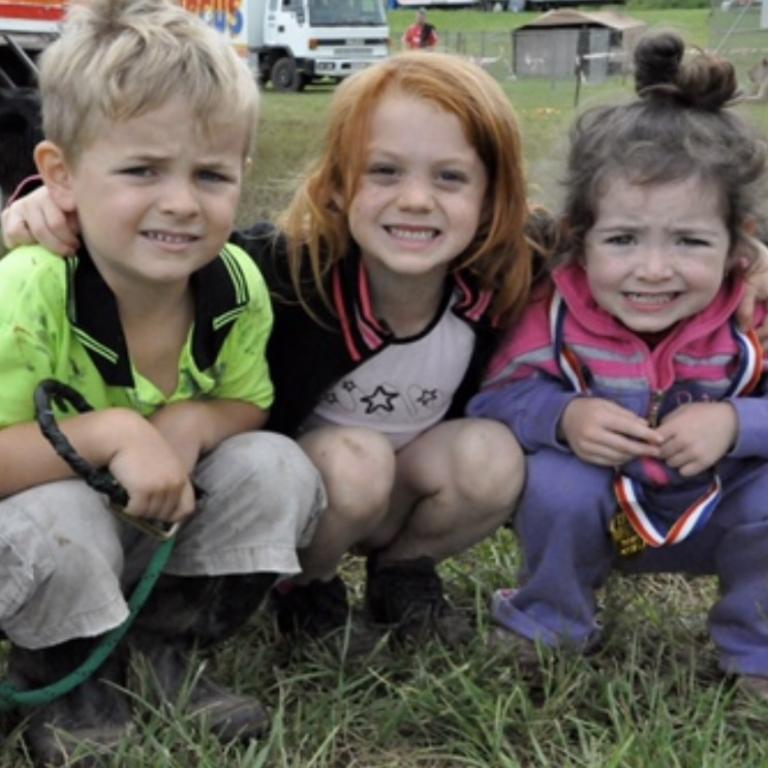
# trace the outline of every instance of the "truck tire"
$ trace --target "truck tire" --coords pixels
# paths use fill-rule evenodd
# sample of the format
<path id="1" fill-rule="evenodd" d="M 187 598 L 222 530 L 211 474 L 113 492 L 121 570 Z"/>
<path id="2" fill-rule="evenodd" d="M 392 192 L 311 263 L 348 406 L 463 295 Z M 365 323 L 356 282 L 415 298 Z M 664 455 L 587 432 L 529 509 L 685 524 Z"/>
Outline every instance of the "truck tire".
<path id="1" fill-rule="evenodd" d="M 302 91 L 306 83 L 305 79 L 302 73 L 298 71 L 295 60 L 290 57 L 282 57 L 275 62 L 271 71 L 271 79 L 274 89 L 281 92 L 295 92 Z"/>

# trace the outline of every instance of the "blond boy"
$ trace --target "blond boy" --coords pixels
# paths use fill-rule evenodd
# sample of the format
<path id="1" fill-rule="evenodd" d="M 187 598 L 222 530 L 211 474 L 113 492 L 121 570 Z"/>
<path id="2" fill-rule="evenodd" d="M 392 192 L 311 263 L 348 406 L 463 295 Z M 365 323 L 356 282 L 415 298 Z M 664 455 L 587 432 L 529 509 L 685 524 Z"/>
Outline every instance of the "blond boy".
<path id="1" fill-rule="evenodd" d="M 182 523 L 169 565 L 131 631 L 128 645 L 148 663 L 160 700 L 171 707 L 189 676 L 189 650 L 230 637 L 257 606 L 277 574 L 298 572 L 297 547 L 305 545 L 324 497 L 316 471 L 291 440 L 257 431 L 264 423 L 273 395 L 264 353 L 272 319 L 268 295 L 258 270 L 246 255 L 226 242 L 233 225 L 246 160 L 257 115 L 258 96 L 252 77 L 221 36 L 177 6 L 162 0 L 100 0 L 72 7 L 60 39 L 43 54 L 41 76 L 45 139 L 34 154 L 43 181 L 58 205 L 79 218 L 83 245 L 75 259 L 64 261 L 38 246 L 17 249 L 0 262 L 0 468 L 0 627 L 12 641 L 8 675 L 20 689 L 52 683 L 83 659 L 98 638 L 127 618 L 124 590 L 139 576 L 153 548 L 144 534 L 110 513 L 106 500 L 80 481 L 43 438 L 33 420 L 32 394 L 40 379 L 55 378 L 76 388 L 93 406 L 95 411 L 63 419 L 61 428 L 84 459 L 107 468 L 129 492 L 128 515 Z M 41 763 L 64 764 L 85 735 L 98 747 L 109 747 L 126 734 L 132 714 L 123 692 L 126 654 L 118 650 L 96 675 L 72 693 L 32 712 L 26 735 L 31 753 Z M 224 740 L 256 736 L 266 728 L 267 715 L 257 700 L 229 692 L 198 676 L 186 706 L 205 715 L 210 728 Z"/>

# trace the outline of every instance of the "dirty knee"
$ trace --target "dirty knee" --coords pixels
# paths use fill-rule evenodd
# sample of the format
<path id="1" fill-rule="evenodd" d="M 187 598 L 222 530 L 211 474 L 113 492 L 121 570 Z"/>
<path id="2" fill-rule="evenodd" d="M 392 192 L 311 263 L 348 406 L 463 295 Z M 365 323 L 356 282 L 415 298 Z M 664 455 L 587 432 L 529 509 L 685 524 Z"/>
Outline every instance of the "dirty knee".
<path id="1" fill-rule="evenodd" d="M 338 430 L 331 444 L 324 446 L 318 465 L 327 490 L 329 507 L 335 515 L 343 517 L 351 524 L 377 523 L 388 507 L 395 476 L 395 459 L 393 450 L 388 440 L 379 434 L 366 430 Z"/>

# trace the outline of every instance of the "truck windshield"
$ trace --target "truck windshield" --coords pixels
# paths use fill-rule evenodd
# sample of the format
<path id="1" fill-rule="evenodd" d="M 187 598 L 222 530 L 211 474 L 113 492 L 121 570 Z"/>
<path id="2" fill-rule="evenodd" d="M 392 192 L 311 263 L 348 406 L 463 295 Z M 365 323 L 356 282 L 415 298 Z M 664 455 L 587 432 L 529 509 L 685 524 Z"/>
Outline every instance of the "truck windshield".
<path id="1" fill-rule="evenodd" d="M 314 26 L 355 26 L 386 25 L 386 17 L 381 0 L 308 0 L 310 24 Z"/>

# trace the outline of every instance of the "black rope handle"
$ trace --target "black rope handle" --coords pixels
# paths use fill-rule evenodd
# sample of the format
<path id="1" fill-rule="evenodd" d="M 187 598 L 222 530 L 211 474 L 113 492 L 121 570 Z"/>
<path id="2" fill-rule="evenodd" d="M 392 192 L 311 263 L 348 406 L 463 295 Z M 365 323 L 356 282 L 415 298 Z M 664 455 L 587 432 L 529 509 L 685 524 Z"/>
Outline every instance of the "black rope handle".
<path id="1" fill-rule="evenodd" d="M 107 495 L 111 502 L 121 508 L 125 507 L 130 499 L 128 493 L 109 471 L 96 468 L 80 456 L 59 427 L 53 413 L 53 403 L 64 409 L 69 405 L 79 413 L 85 413 L 93 410 L 92 406 L 75 390 L 67 385 L 52 379 L 44 379 L 37 387 L 34 393 L 34 401 L 37 421 L 42 432 L 58 454 L 78 476 L 85 480 L 88 485 L 96 491 Z"/>

